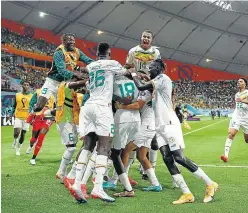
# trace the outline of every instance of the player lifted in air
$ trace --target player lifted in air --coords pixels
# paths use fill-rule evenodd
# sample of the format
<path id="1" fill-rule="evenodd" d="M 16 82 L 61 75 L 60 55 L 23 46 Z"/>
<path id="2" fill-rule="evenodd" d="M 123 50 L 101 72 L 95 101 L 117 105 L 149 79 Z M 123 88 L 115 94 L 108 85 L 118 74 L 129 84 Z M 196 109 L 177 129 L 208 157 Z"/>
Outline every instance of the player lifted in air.
<path id="1" fill-rule="evenodd" d="M 233 139 L 234 139 L 240 128 L 244 129 L 243 130 L 245 142 L 248 143 L 248 91 L 246 88 L 247 84 L 247 80 L 244 78 L 240 78 L 238 81 L 237 86 L 239 90 L 239 91 L 235 96 L 236 107 L 233 113 L 232 118 L 230 121 L 229 128 L 228 138 L 226 139 L 224 156 L 223 154 L 220 159 L 227 163 L 229 154 Z"/>
<path id="2" fill-rule="evenodd" d="M 209 202 L 212 200 L 216 190 L 218 189 L 218 184 L 212 181 L 205 173 L 205 172 L 192 161 L 184 156 L 182 149 L 184 148 L 184 141 L 180 123 L 173 108 L 172 99 L 172 81 L 167 75 L 163 74 L 165 69 L 165 65 L 161 59 L 158 59 L 150 64 L 150 77 L 152 80 L 145 84 L 140 81 L 136 73 L 132 73 L 133 78 L 136 85 L 139 90 L 144 91 L 149 89 L 153 91 L 153 96 L 152 103 L 155 115 L 156 131 L 158 145 L 164 161 L 170 173 L 177 184 L 182 190 L 183 194 L 178 200 L 173 202 L 173 204 L 193 203 L 195 199 L 193 195 L 190 191 L 180 171 L 175 163 L 176 162 L 184 167 L 190 171 L 195 176 L 204 181 L 207 186 L 206 190 L 206 194 L 203 201 L 205 203 Z"/>
<path id="3" fill-rule="evenodd" d="M 26 132 L 29 130 L 29 125 L 26 121 L 26 120 L 28 116 L 30 101 L 32 97 L 32 94 L 28 91 L 29 89 L 29 83 L 24 81 L 22 83 L 22 91 L 18 93 L 16 93 L 12 114 L 13 112 L 15 117 L 14 126 L 14 141 L 12 145 L 12 149 L 16 148 L 16 155 L 20 155 L 20 150 L 22 145 L 24 141 Z M 18 143 L 18 138 L 20 134 L 19 142 Z"/>
<path id="4" fill-rule="evenodd" d="M 26 153 L 27 154 L 31 153 L 33 147 L 36 142 L 34 153 L 30 162 L 31 165 L 36 165 L 36 161 L 35 160 L 42 146 L 45 137 L 54 121 L 54 117 L 52 116 L 48 117 L 44 117 L 44 111 L 48 109 L 53 109 L 54 105 L 54 98 L 55 97 L 51 96 L 48 101 L 47 103 L 41 112 L 37 112 L 33 117 L 31 113 L 27 119 L 27 123 L 31 123 L 32 127 L 32 136 L 30 140 L 30 146 L 27 148 Z M 32 98 L 30 102 L 29 112 L 31 112 L 35 104 L 36 103 L 41 91 L 41 89 L 37 89 Z"/>
<path id="5" fill-rule="evenodd" d="M 144 73 L 148 74 L 149 70 L 149 66 L 151 62 L 157 59 L 160 59 L 161 57 L 159 49 L 155 46 L 152 46 L 153 36 L 153 32 L 147 29 L 142 33 L 141 38 L 141 43 L 138 45 L 130 49 L 127 57 L 125 67 L 127 68 L 134 67 L 136 71 L 137 72 Z M 150 163 L 151 161 L 154 166 L 156 164 L 157 156 L 157 143 L 156 138 L 153 139 L 151 148 L 149 152 L 149 157 Z M 143 171 L 143 176 L 145 175 Z M 133 155 L 132 153 L 131 156 Z"/>
<path id="6" fill-rule="evenodd" d="M 103 182 L 103 178 L 107 165 L 108 156 L 111 148 L 114 131 L 114 121 L 111 103 L 112 103 L 113 89 L 114 79 L 115 75 L 124 75 L 127 71 L 116 60 L 110 60 L 110 46 L 106 43 L 100 43 L 97 50 L 97 61 L 92 63 L 85 68 L 89 72 L 90 80 L 89 91 L 90 89 L 90 97 L 86 102 L 84 108 L 84 146 L 77 157 L 77 168 L 75 182 L 71 188 L 74 196 L 78 202 L 83 203 L 87 202 L 81 190 L 81 181 L 91 155 L 96 143 L 96 137 L 98 136 L 97 154 L 95 164 L 95 183 L 91 195 L 94 198 L 99 198 L 108 202 L 114 202 L 115 200 L 107 195 L 104 191 L 102 186 Z"/>
<path id="7" fill-rule="evenodd" d="M 51 95 L 52 95 L 56 98 L 59 86 L 62 81 L 66 81 L 72 79 L 78 80 L 82 79 L 82 74 L 74 72 L 78 61 L 81 61 L 87 64 L 91 63 L 93 60 L 85 55 L 82 51 L 75 47 L 75 39 L 74 34 L 68 33 L 61 36 L 62 44 L 56 48 L 53 58 L 53 62 L 51 70 L 48 75 L 44 84 L 42 87 L 41 94 L 39 97 L 38 101 L 34 108 L 34 112 L 40 112 L 46 104 Z"/>

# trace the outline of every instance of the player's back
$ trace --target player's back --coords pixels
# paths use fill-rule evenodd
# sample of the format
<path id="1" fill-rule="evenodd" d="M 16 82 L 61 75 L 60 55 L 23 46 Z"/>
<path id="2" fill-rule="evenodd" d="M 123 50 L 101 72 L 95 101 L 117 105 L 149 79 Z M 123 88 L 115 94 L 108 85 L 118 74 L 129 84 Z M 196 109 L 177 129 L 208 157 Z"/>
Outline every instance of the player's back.
<path id="1" fill-rule="evenodd" d="M 172 82 L 170 78 L 166 75 L 165 74 L 161 74 L 156 77 L 156 78 L 152 80 L 155 87 L 154 89 L 153 100 L 153 107 L 154 107 L 156 123 L 160 125 L 176 124 L 180 122 L 179 121 L 173 108 L 172 97 Z"/>
<path id="2" fill-rule="evenodd" d="M 113 90 L 114 76 L 125 72 L 124 68 L 118 62 L 114 60 L 99 60 L 94 62 L 93 62 L 86 67 L 89 72 L 90 81 L 89 82 L 90 97 L 86 104 L 91 104 L 93 103 L 103 105 L 108 105 L 112 103 Z"/>
<path id="3" fill-rule="evenodd" d="M 130 97 L 131 101 L 134 102 L 136 101 L 139 94 L 139 92 L 133 81 L 124 76 L 119 76 L 115 77 L 115 78 L 113 94 L 118 97 L 124 99 L 128 97 Z M 116 111 L 115 118 L 115 123 L 133 122 L 140 121 L 140 115 L 139 110 L 127 110 L 119 109 Z"/>

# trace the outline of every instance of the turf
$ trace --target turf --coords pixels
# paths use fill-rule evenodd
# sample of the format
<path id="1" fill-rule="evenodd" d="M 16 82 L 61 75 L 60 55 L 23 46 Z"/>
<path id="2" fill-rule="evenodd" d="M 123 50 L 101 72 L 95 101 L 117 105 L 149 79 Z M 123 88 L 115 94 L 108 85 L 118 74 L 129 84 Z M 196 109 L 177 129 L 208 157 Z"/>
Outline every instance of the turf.
<path id="1" fill-rule="evenodd" d="M 175 206 L 170 203 L 178 198 L 181 194 L 179 189 L 172 189 L 171 184 L 171 178 L 159 155 L 156 170 L 157 176 L 163 187 L 163 191 L 159 193 L 153 192 L 143 192 L 141 188 L 148 185 L 147 181 L 141 180 L 141 176 L 137 170 L 138 166 L 137 159 L 132 166 L 130 173 L 133 178 L 139 183 L 135 188 L 135 198 L 118 198 L 115 203 L 105 203 L 100 200 L 95 200 L 89 199 L 87 204 L 77 204 L 64 187 L 55 178 L 55 174 L 58 168 L 64 148 L 60 141 L 60 137 L 54 125 L 46 138 L 41 151 L 38 157 L 36 166 L 32 166 L 28 163 L 31 156 L 25 154 L 30 136 L 30 131 L 27 135 L 21 151 L 21 156 L 15 156 L 15 151 L 11 148 L 13 131 L 13 127 L 2 127 L 2 172 L 1 176 L 2 180 L 2 213 L 14 213 L 18 212 L 27 213 L 35 212 L 33 213 L 90 212 L 147 212 L 204 213 L 206 212 L 211 213 L 242 213 L 247 212 L 248 172 L 248 168 L 240 168 L 202 167 L 208 175 L 220 185 L 220 190 L 215 197 L 214 202 L 207 204 L 202 203 L 205 191 L 205 187 L 204 183 L 193 176 L 189 172 L 182 168 L 182 172 L 188 184 L 196 199 L 195 204 L 187 204 Z M 242 131 L 238 134 L 232 147 L 229 160 L 231 160 L 226 164 L 220 161 L 220 155 L 223 154 L 225 140 L 227 135 L 228 119 L 222 118 L 220 123 L 208 127 L 184 136 L 186 145 L 185 155 L 201 165 L 215 165 L 224 166 L 229 165 L 248 166 L 248 145 L 244 141 Z M 207 126 L 220 121 L 219 118 L 213 121 L 208 117 L 199 122 L 189 122 L 193 130 L 184 130 L 185 133 Z M 92 190 L 92 184 L 89 182 L 88 191 Z M 118 186 L 116 191 L 123 190 L 122 186 Z M 106 193 L 112 194 L 113 190 Z"/>

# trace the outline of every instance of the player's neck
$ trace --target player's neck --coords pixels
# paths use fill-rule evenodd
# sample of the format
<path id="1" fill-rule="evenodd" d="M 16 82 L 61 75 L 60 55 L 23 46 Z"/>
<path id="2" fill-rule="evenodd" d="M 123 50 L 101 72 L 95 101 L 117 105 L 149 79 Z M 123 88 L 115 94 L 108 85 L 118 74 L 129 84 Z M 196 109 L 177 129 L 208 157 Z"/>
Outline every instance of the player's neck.
<path id="1" fill-rule="evenodd" d="M 240 93 L 244 91 L 246 89 L 244 88 L 240 88 L 239 91 Z"/>

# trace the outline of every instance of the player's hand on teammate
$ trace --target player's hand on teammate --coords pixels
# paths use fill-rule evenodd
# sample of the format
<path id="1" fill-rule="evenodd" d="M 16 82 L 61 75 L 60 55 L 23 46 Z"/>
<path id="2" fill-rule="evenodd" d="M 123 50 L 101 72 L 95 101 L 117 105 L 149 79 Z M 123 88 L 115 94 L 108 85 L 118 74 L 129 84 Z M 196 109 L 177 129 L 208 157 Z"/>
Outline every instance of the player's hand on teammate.
<path id="1" fill-rule="evenodd" d="M 150 81 L 150 77 L 146 74 L 142 73 L 138 73 L 138 77 L 143 80 L 148 81 Z"/>
<path id="2" fill-rule="evenodd" d="M 115 103 L 115 108 L 118 109 L 122 109 L 122 104 L 117 101 Z"/>
<path id="3" fill-rule="evenodd" d="M 85 78 L 85 74 L 79 72 L 75 72 L 73 75 L 73 79 L 76 80 L 84 80 Z"/>

